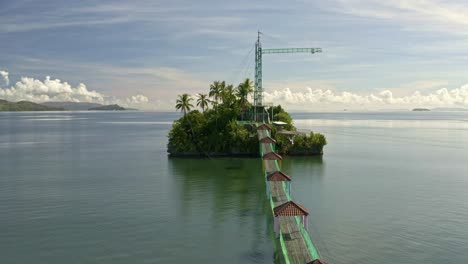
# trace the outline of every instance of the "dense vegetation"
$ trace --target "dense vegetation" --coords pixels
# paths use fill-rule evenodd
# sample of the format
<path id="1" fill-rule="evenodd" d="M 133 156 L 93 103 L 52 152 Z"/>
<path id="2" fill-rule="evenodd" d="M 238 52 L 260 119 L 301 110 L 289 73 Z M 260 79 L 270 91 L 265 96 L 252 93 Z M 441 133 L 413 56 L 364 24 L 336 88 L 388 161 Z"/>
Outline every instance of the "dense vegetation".
<path id="1" fill-rule="evenodd" d="M 184 114 L 181 118 L 175 121 L 169 134 L 168 151 L 171 155 L 179 156 L 190 155 L 210 156 L 229 155 L 258 155 L 259 145 L 255 127 L 250 124 L 236 121 L 249 120 L 252 106 L 247 99 L 253 91 L 253 84 L 248 78 L 236 87 L 228 84 L 224 81 L 216 81 L 211 84 L 208 94 L 198 94 L 196 100 L 188 94 L 179 95 L 175 107 Z M 279 153 L 303 155 L 321 154 L 326 141 L 324 135 L 311 133 L 309 137 L 301 134 L 294 136 L 294 145 L 290 140 L 292 136 L 282 135 L 274 127 L 273 135 L 278 141 L 277 149 Z M 280 106 L 274 106 L 268 109 L 269 120 L 286 122 L 284 129 L 291 131 L 297 130 L 293 125 L 291 116 Z M 202 110 L 193 110 L 195 104 Z"/>
<path id="2" fill-rule="evenodd" d="M 51 107 L 42 105 L 27 101 L 11 102 L 4 100 L 0 100 L 0 111 L 57 111 L 64 110 L 63 108 Z"/>
<path id="3" fill-rule="evenodd" d="M 236 123 L 237 119 L 242 119 L 243 110 L 248 110 L 247 97 L 252 91 L 252 82 L 248 79 L 236 88 L 223 82 L 215 81 L 210 87 L 209 94 L 197 94 L 196 105 L 200 107 L 202 111 L 192 110 L 194 101 L 190 95 L 186 94 L 180 95 L 176 102 L 176 108 L 185 114 L 184 116 L 174 122 L 169 134 L 168 153 L 175 155 L 238 155 L 255 154 L 258 150 L 257 138 L 247 128 Z"/>
<path id="4" fill-rule="evenodd" d="M 319 154 L 323 153 L 323 148 L 327 143 L 325 136 L 319 133 L 314 133 L 312 132 L 308 135 L 304 133 L 298 133 L 294 136 L 280 133 L 277 128 L 273 126 L 272 129 L 272 136 L 277 140 L 276 146 L 278 154 L 301 155 L 310 155 Z M 283 126 L 284 130 L 298 132 L 294 125 L 291 117 L 280 105 L 271 107 L 267 110 L 270 118 L 270 120 L 286 122 L 286 125 Z"/>

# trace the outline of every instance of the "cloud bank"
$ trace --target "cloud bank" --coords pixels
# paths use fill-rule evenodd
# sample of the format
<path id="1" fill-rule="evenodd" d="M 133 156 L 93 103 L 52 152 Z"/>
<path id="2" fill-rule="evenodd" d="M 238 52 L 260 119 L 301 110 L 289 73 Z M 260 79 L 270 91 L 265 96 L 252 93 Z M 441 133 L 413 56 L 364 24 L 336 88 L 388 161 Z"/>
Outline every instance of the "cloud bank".
<path id="1" fill-rule="evenodd" d="M 69 84 L 58 79 L 52 79 L 47 75 L 44 81 L 28 77 L 23 77 L 14 85 L 8 88 L 0 88 L 0 98 L 11 101 L 19 101 L 23 100 L 35 102 L 61 101 L 80 102 L 88 102 L 104 104 L 120 104 L 124 106 L 133 106 L 137 107 L 149 103 L 148 97 L 140 94 L 135 95 L 128 98 L 116 98 L 111 96 L 107 96 L 94 90 L 88 90 L 85 84 L 81 83 L 74 87 Z M 4 71 L 0 71 L 0 75 L 4 78 L 7 85 L 9 85 L 8 72 Z"/>
<path id="2" fill-rule="evenodd" d="M 346 109 L 353 110 L 404 109 L 409 109 L 417 107 L 459 107 L 468 108 L 468 84 L 451 90 L 444 88 L 431 92 L 423 92 L 417 91 L 410 95 L 404 96 L 395 96 L 391 90 L 385 90 L 378 93 L 362 94 L 347 91 L 337 92 L 325 87 L 314 89 L 308 87 L 302 90 L 286 88 L 282 89 L 277 89 L 271 92 L 264 92 L 264 102 L 272 102 L 282 105 L 291 111 L 333 111 Z M 0 88 L 0 99 L 5 99 L 11 101 L 19 101 L 24 100 L 36 102 L 58 101 L 87 102 L 106 104 L 117 104 L 127 107 L 158 110 L 174 110 L 172 100 L 162 100 L 150 101 L 147 96 L 140 94 L 132 95 L 126 98 L 119 98 L 103 94 L 94 90 L 89 90 L 85 84 L 81 83 L 74 87 L 68 83 L 57 79 L 53 79 L 48 76 L 43 80 L 27 77 L 23 77 L 13 85 L 8 88 Z M 5 83 L 9 83 L 8 72 L 0 71 Z M 178 91 L 174 91 L 169 96 L 175 99 Z"/>
<path id="3" fill-rule="evenodd" d="M 445 87 L 434 92 L 424 94 L 418 91 L 414 92 L 413 95 L 397 97 L 389 90 L 385 90 L 377 94 L 358 94 L 350 92 L 344 92 L 338 93 L 328 90 L 306 88 L 305 90 L 293 92 L 288 88 L 271 92 L 265 92 L 264 98 L 265 102 L 273 102 L 281 104 L 291 110 L 312 111 L 331 110 L 354 109 L 358 110 L 371 109 L 395 109 L 421 107 L 468 107 L 468 83 L 459 88 L 449 90 Z"/>

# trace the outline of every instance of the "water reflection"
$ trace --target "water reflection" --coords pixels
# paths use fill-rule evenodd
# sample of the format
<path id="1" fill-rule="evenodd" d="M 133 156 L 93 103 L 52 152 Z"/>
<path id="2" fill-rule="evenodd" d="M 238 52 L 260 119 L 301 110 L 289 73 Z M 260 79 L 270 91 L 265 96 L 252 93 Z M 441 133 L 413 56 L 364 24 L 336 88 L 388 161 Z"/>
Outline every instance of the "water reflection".
<path id="1" fill-rule="evenodd" d="M 209 215 L 208 223 L 214 230 L 221 230 L 226 233 L 222 239 L 234 241 L 239 240 L 237 247 L 248 246 L 240 255 L 243 263 L 271 263 L 273 254 L 271 212 L 266 199 L 264 181 L 261 175 L 261 164 L 259 159 L 228 158 L 216 159 L 168 158 L 169 173 L 173 175 L 175 182 L 173 183 L 175 199 L 180 201 L 180 216 L 190 222 L 204 214 Z M 225 232 L 230 229 L 236 229 L 236 232 Z M 232 238 L 226 235 L 232 233 Z"/>

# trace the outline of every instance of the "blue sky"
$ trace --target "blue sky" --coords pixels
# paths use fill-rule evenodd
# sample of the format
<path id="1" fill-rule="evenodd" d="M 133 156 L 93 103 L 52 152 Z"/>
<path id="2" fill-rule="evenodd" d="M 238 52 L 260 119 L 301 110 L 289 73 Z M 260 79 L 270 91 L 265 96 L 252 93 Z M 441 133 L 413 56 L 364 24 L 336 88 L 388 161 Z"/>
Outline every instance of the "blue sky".
<path id="1" fill-rule="evenodd" d="M 225 80 L 236 85 L 245 77 L 253 78 L 254 58 L 252 52 L 258 28 L 263 32 L 262 43 L 264 48 L 303 47 L 321 47 L 324 52 L 312 55 L 302 54 L 264 55 L 264 84 L 267 100 L 295 107 L 299 110 L 310 110 L 351 108 L 366 109 L 399 108 L 409 106 L 468 106 L 468 51 L 468 5 L 462 1 L 440 1 L 434 0 L 400 1 L 343 0 L 321 1 L 75 1 L 0 1 L 0 70 L 9 73 L 9 83 L 0 84 L 5 98 L 8 93 L 11 99 L 51 99 L 61 91 L 58 87 L 66 81 L 74 92 L 82 82 L 89 92 L 95 91 L 104 98 L 130 103 L 132 96 L 140 95 L 148 98 L 141 102 L 142 108 L 158 110 L 171 110 L 177 94 L 205 92 L 213 80 Z M 29 77 L 32 81 L 16 86 L 22 77 Z M 95 100 L 93 96 L 83 96 L 75 100 Z M 21 95 L 12 96 L 12 87 L 17 91 L 23 89 Z M 59 78 L 60 82 L 47 82 L 46 75 L 52 80 Z M 42 92 L 50 97 L 36 97 Z M 24 88 L 31 83 L 35 88 Z"/>

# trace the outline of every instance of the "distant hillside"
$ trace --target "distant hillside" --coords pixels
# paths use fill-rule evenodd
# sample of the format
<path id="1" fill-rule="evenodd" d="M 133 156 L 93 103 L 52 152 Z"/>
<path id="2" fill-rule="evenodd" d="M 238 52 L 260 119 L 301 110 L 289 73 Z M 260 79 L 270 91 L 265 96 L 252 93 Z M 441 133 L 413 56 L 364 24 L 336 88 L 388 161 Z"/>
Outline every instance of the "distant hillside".
<path id="1" fill-rule="evenodd" d="M 109 105 L 101 106 L 88 109 L 93 111 L 95 110 L 106 111 L 120 110 L 118 111 L 122 110 L 126 110 L 125 108 L 120 106 L 116 104 L 112 105 Z"/>
<path id="2" fill-rule="evenodd" d="M 430 111 L 430 109 L 426 108 L 416 108 L 412 109 L 412 111 Z"/>
<path id="3" fill-rule="evenodd" d="M 58 111 L 65 110 L 64 108 L 58 107 L 51 107 L 27 101 L 11 102 L 4 100 L 0 100 L 0 111 Z"/>
<path id="4" fill-rule="evenodd" d="M 99 107 L 104 105 L 98 103 L 78 102 L 44 102 L 40 104 L 47 106 L 52 107 L 62 108 L 66 110 L 77 111 L 85 111 L 91 108 Z"/>

